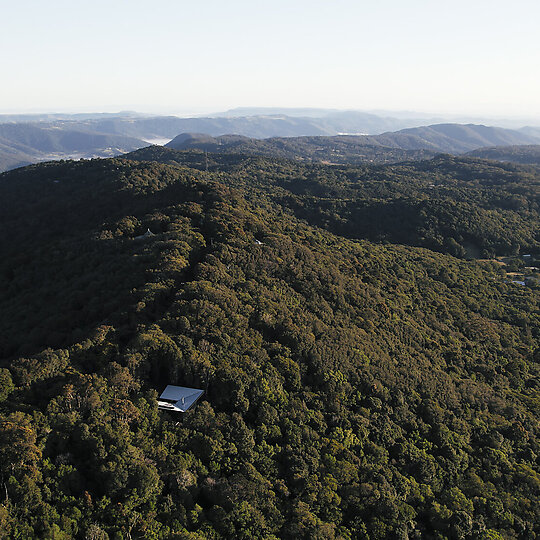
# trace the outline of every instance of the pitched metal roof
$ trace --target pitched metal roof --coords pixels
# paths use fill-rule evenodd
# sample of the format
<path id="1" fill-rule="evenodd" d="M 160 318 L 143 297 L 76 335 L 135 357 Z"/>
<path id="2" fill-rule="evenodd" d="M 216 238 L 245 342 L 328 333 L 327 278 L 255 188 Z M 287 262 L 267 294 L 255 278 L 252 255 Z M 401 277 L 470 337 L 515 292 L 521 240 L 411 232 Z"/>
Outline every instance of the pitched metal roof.
<path id="1" fill-rule="evenodd" d="M 194 405 L 199 398 L 203 395 L 204 391 L 199 389 L 169 385 L 168 385 L 158 399 L 158 408 L 160 409 L 181 412 L 185 412 Z"/>

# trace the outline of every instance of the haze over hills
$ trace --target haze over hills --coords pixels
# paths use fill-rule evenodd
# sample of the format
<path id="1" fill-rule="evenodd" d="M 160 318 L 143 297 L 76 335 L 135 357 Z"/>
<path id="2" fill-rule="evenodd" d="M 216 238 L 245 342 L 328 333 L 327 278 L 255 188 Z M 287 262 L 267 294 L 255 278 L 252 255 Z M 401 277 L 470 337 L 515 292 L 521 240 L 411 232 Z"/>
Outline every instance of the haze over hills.
<path id="1" fill-rule="evenodd" d="M 376 118 L 393 123 L 391 130 L 395 130 L 431 124 L 446 123 L 475 124 L 482 124 L 513 129 L 519 129 L 524 126 L 540 125 L 540 118 L 534 117 L 493 117 L 476 115 L 427 113 L 418 111 L 380 110 L 349 110 L 314 108 L 262 107 L 239 107 L 221 112 L 214 113 L 208 116 L 219 117 L 254 116 L 277 115 L 324 118 L 331 117 L 340 117 L 344 115 L 356 115 L 360 118 Z"/>
<path id="2" fill-rule="evenodd" d="M 142 145 L 145 141 L 126 136 L 87 130 L 78 130 L 71 124 L 61 126 L 28 124 L 16 123 L 18 124 L 0 124 L 0 137 L 15 144 L 20 144 L 28 148 L 32 148 L 44 153 L 51 153 L 90 152 L 115 146 L 119 148 L 126 147 L 136 148 Z"/>
<path id="3" fill-rule="evenodd" d="M 527 135 L 528 135 L 539 138 L 540 136 L 540 127 L 528 126 L 523 127 L 519 130 Z"/>
<path id="4" fill-rule="evenodd" d="M 121 111 L 116 113 L 98 112 L 94 113 L 90 112 L 84 113 L 10 113 L 0 114 L 0 124 L 7 123 L 30 123 L 41 122 L 72 121 L 82 121 L 94 119 L 101 119 L 109 117 L 142 117 L 150 115 L 133 111 Z"/>
<path id="5" fill-rule="evenodd" d="M 181 134 L 165 146 L 175 149 L 199 149 L 212 152 L 227 153 L 231 152 L 260 155 L 271 155 L 289 159 L 299 159 L 334 163 L 391 162 L 424 159 L 439 153 L 460 154 L 477 148 L 496 145 L 525 144 L 537 139 L 532 136 L 526 135 L 518 131 L 483 126 L 451 124 L 441 124 L 430 126 L 406 129 L 401 131 L 373 136 L 300 137 L 257 139 L 228 135 L 215 138 L 208 135 L 198 134 Z"/>
<path id="6" fill-rule="evenodd" d="M 282 108 L 262 107 L 258 108 L 240 107 L 220 113 L 214 113 L 212 117 L 227 117 L 231 118 L 240 117 L 288 117 L 318 120 L 321 128 L 327 130 L 327 135 L 334 135 L 342 133 L 361 134 L 375 134 L 428 124 L 443 122 L 445 117 L 437 116 L 411 114 L 411 115 L 394 116 L 390 113 L 377 114 L 363 111 L 327 109 L 303 108 Z M 308 133 L 305 135 L 314 135 L 317 133 Z"/>
<path id="7" fill-rule="evenodd" d="M 462 153 L 476 148 L 488 146 L 516 144 L 527 144 L 540 141 L 537 136 L 523 133 L 519 131 L 473 124 L 464 125 L 458 124 L 440 124 L 436 125 L 405 129 L 393 134 L 382 134 L 376 138 L 382 142 L 388 139 L 390 143 L 396 144 L 405 149 L 429 148 L 450 153 Z"/>
<path id="8" fill-rule="evenodd" d="M 372 134 L 348 138 L 335 139 L 335 145 L 339 146 L 338 157 L 352 163 L 359 163 L 366 160 L 388 162 L 424 158 L 439 152 L 460 153 L 485 146 L 501 145 L 532 144 L 540 142 L 540 132 L 532 128 L 513 130 L 473 125 L 445 124 L 424 125 L 426 118 L 396 118 L 355 111 L 343 111 L 308 109 L 291 110 L 289 114 L 254 114 L 259 112 L 274 113 L 282 109 L 239 109 L 226 112 L 226 116 L 218 116 L 183 118 L 172 116 L 152 116 L 129 112 L 116 114 L 40 115 L 8 115 L 0 118 L 0 171 L 29 163 L 51 159 L 116 155 L 145 146 L 148 142 L 162 144 L 182 133 L 201 133 L 217 137 L 234 134 L 255 139 L 264 139 L 280 137 L 348 137 L 338 134 Z M 330 139 L 285 141 L 274 140 L 261 142 L 227 138 L 217 142 L 234 151 L 276 153 L 289 158 L 297 154 L 304 159 L 318 155 L 318 159 L 333 162 L 335 157 L 324 148 L 332 146 Z M 20 122 L 28 117 L 34 122 Z"/>
<path id="9" fill-rule="evenodd" d="M 0 137 L 0 172 L 27 165 L 39 161 L 38 155 L 42 155 L 33 148 L 28 147 L 23 144 L 17 143 Z"/>
<path id="10" fill-rule="evenodd" d="M 146 142 L 132 137 L 108 133 L 95 132 L 88 129 L 80 129 L 80 124 L 70 122 L 66 124 L 32 123 L 10 123 L 0 124 L 0 171 L 9 169 L 35 162 L 57 159 L 82 158 L 114 156 L 146 145 Z"/>

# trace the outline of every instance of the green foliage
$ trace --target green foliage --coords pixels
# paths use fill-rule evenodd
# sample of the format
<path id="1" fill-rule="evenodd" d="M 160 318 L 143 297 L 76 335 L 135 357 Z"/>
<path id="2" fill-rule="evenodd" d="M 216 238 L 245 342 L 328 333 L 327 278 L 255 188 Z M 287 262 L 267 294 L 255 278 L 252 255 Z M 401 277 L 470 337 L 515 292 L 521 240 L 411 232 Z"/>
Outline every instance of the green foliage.
<path id="1" fill-rule="evenodd" d="M 507 161 L 516 163 L 540 166 L 540 145 L 516 145 L 514 146 L 497 146 L 477 149 L 472 151 L 467 154 L 473 157 L 499 161 Z"/>
<path id="2" fill-rule="evenodd" d="M 388 217 L 386 241 L 403 234 L 404 216 L 419 214 L 411 230 L 443 237 L 441 251 L 459 251 L 466 242 L 446 232 L 470 230 L 473 215 L 492 228 L 469 233 L 486 249 L 523 239 L 522 246 L 537 246 L 536 175 L 516 169 L 445 157 L 423 164 L 364 169 L 307 167 L 268 160 L 236 160 L 209 174 L 178 166 L 111 160 L 46 164 L 2 175 L 0 185 L 4 289 L 0 293 L 2 364 L 0 368 L 0 536 L 16 538 L 365 538 L 534 538 L 540 534 L 539 408 L 539 288 L 509 284 L 499 266 L 468 261 L 424 248 L 346 238 L 370 237 L 375 225 L 353 235 L 350 228 L 363 221 L 351 208 L 381 206 L 380 219 L 393 207 L 395 223 Z M 205 388 L 204 400 L 183 416 L 157 411 L 156 396 L 167 383 Z M 503 209 L 520 192 L 528 208 Z M 508 226 L 504 238 L 497 237 L 502 218 Z M 432 195 L 431 183 L 439 183 L 441 195 Z M 155 236 L 138 239 L 149 227 Z M 327 212 L 340 211 L 327 222 Z"/>
<path id="3" fill-rule="evenodd" d="M 251 158 L 226 154 L 212 154 L 208 156 L 195 152 L 182 152 L 153 147 L 132 153 L 134 159 L 152 159 L 177 165 L 182 164 L 203 169 L 201 155 L 217 180 L 237 187 L 258 204 L 263 199 L 272 200 L 281 211 L 285 208 L 309 223 L 346 237 L 381 242 L 390 242 L 423 247 L 463 258 L 491 257 L 497 255 L 515 255 L 519 253 L 539 253 L 540 241 L 539 232 L 540 182 L 537 170 L 509 164 L 440 155 L 432 160 L 388 166 L 366 166 L 357 167 L 310 165 L 267 158 Z"/>

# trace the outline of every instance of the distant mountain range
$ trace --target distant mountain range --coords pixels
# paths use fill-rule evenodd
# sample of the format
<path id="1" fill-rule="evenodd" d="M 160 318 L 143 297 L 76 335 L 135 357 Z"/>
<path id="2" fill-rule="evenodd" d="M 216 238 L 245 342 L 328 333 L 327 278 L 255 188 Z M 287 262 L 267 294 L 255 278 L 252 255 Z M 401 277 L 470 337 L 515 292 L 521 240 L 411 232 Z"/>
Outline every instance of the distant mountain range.
<path id="1" fill-rule="evenodd" d="M 166 138 L 173 138 L 181 133 L 202 133 L 214 136 L 232 134 L 255 138 L 310 136 L 361 135 L 376 135 L 429 125 L 459 125 L 444 123 L 442 118 L 402 118 L 386 117 L 355 111 L 343 111 L 331 112 L 319 117 L 308 116 L 306 110 L 306 116 L 279 114 L 258 114 L 239 116 L 216 116 L 185 118 L 171 116 L 149 117 L 108 117 L 91 119 L 78 123 L 78 129 L 129 136 L 146 140 Z M 540 128 L 528 127 L 523 129 L 524 140 L 531 141 L 525 137 L 540 138 Z"/>
<path id="2" fill-rule="evenodd" d="M 384 163 L 425 158 L 439 152 L 458 154 L 484 147 L 507 145 L 528 145 L 540 143 L 540 128 L 530 127 L 514 130 L 478 125 L 441 123 L 425 126 L 426 118 L 391 117 L 356 111 L 342 111 L 314 109 L 236 109 L 217 116 L 182 118 L 171 116 L 149 116 L 131 112 L 115 114 L 43 115 L 0 115 L 0 171 L 36 162 L 55 159 L 106 157 L 122 154 L 155 143 L 162 144 L 173 138 L 172 148 L 198 148 L 218 152 L 224 151 L 334 162 L 358 163 L 367 161 Z M 202 134 L 185 136 L 177 137 L 179 133 Z"/>
<path id="3" fill-rule="evenodd" d="M 28 123 L 7 123 L 0 125 L 0 171 L 7 170 L 32 163 L 57 159 L 63 159 L 101 157 L 110 157 L 148 145 L 145 141 L 128 136 L 78 129 L 75 123 L 59 125 Z"/>
<path id="4" fill-rule="evenodd" d="M 199 149 L 205 151 L 219 153 L 233 153 L 253 155 L 269 155 L 282 158 L 333 163 L 357 164 L 365 162 L 387 163 L 431 158 L 437 153 L 446 153 L 459 154 L 482 147 L 490 146 L 527 144 L 536 138 L 517 131 L 483 126 L 450 124 L 441 124 L 425 127 L 414 128 L 372 136 L 297 137 L 257 139 L 233 135 L 214 137 L 204 134 L 185 133 L 178 136 L 165 146 L 178 150 L 188 150 Z"/>
<path id="5" fill-rule="evenodd" d="M 402 130 L 396 133 L 386 133 L 373 138 L 380 142 L 389 146 L 396 146 L 400 148 L 409 150 L 416 149 L 430 149 L 434 151 L 439 151 L 458 154 L 478 148 L 488 146 L 530 144 L 540 142 L 540 138 L 514 130 L 470 124 L 465 125 L 457 124 L 439 124 Z"/>

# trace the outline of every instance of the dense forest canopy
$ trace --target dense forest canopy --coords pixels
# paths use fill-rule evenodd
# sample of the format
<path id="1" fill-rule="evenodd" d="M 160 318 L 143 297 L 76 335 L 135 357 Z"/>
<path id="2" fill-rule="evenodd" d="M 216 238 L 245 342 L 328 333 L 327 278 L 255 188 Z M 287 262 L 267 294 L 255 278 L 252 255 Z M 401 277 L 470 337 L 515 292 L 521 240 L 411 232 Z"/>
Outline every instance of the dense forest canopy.
<path id="1" fill-rule="evenodd" d="M 169 142 L 165 147 L 175 150 L 195 150 L 223 154 L 237 154 L 263 156 L 307 162 L 317 162 L 331 164 L 343 164 L 358 165 L 366 163 L 394 163 L 402 161 L 427 159 L 434 156 L 438 152 L 429 145 L 429 149 L 421 147 L 412 149 L 399 147 L 387 138 L 380 143 L 378 137 L 358 136 L 327 136 L 279 137 L 258 139 L 235 135 L 226 135 L 218 137 L 214 137 L 204 134 L 183 133 L 179 135 Z"/>
<path id="2" fill-rule="evenodd" d="M 474 157 L 499 161 L 505 161 L 531 165 L 540 166 L 540 145 L 534 145 L 495 146 L 494 147 L 482 148 L 469 152 L 468 155 Z"/>
<path id="3" fill-rule="evenodd" d="M 127 155 L 131 160 L 154 161 L 175 165 L 183 165 L 213 172 L 216 179 L 238 188 L 255 202 L 264 198 L 273 200 L 280 209 L 286 208 L 302 219 L 343 236 L 420 246 L 462 257 L 489 257 L 538 251 L 540 239 L 540 175 L 537 169 L 470 158 L 439 155 L 431 160 L 404 163 L 388 166 L 363 165 L 359 167 L 304 164 L 273 158 L 205 153 L 194 151 L 177 151 L 155 146 L 138 150 Z"/>
<path id="4" fill-rule="evenodd" d="M 538 172 L 513 165 L 440 156 L 431 161 L 376 167 L 306 165 L 277 159 L 168 151 L 154 148 L 119 159 L 48 163 L 0 175 L 0 274 L 5 285 L 0 291 L 0 538 L 358 539 L 432 538 L 527 539 L 540 536 L 539 388 L 540 294 L 535 281 L 517 286 L 498 262 L 466 260 L 469 250 L 489 255 L 538 256 Z M 157 410 L 156 398 L 167 383 L 205 388 L 205 396 L 193 410 L 179 417 Z M 149 227 L 154 236 L 138 239 Z"/>

